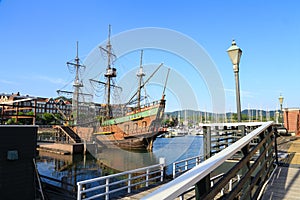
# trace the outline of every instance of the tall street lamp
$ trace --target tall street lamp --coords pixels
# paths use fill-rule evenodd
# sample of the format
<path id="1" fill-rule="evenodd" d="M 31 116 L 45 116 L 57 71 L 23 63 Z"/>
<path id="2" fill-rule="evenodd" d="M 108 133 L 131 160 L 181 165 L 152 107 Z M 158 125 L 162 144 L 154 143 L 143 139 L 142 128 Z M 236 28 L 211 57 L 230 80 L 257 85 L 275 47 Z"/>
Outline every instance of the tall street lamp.
<path id="1" fill-rule="evenodd" d="M 227 52 L 230 58 L 233 65 L 233 69 L 235 77 L 236 93 L 237 115 L 238 121 L 239 122 L 241 122 L 241 109 L 240 94 L 239 77 L 239 67 L 240 59 L 242 54 L 242 50 L 237 46 L 235 40 L 233 40 L 232 43 L 231 48 L 230 46 L 227 50 Z"/>
<path id="2" fill-rule="evenodd" d="M 283 122 L 282 117 L 283 119 L 282 112 L 282 106 L 284 98 L 280 93 L 279 99 L 278 97 L 280 105 L 280 112 L 279 116 L 281 116 L 279 118 L 281 119 L 279 120 L 281 124 Z"/>

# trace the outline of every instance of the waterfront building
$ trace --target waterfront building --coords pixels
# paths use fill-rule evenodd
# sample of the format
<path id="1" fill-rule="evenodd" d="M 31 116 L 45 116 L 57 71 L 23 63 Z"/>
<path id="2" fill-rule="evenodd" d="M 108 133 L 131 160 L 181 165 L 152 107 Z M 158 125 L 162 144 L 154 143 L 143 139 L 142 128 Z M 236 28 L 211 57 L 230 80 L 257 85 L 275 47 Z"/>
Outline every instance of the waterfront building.
<path id="1" fill-rule="evenodd" d="M 18 92 L 19 93 L 6 94 L 4 93 L 0 94 L 0 111 L 1 115 L 0 120 L 0 124 L 5 124 L 10 119 L 14 119 L 16 124 L 20 119 L 28 119 L 28 124 L 35 124 L 35 120 L 37 116 L 49 113 L 54 115 L 59 114 L 66 120 L 72 118 L 72 100 L 62 96 L 56 98 L 38 97 L 26 95 L 22 95 Z M 98 116 L 103 113 L 106 105 L 104 104 L 94 103 L 80 103 L 79 107 L 80 113 L 85 113 L 89 116 Z"/>
<path id="2" fill-rule="evenodd" d="M 291 133 L 296 133 L 294 134 L 299 135 L 300 133 L 300 108 L 284 108 L 283 111 L 283 115 L 284 125 L 288 132 Z"/>
<path id="3" fill-rule="evenodd" d="M 35 119 L 37 115 L 41 115 L 45 113 L 57 114 L 59 113 L 63 115 L 67 116 L 71 115 L 72 105 L 69 100 L 65 99 L 61 97 L 55 99 L 53 98 L 36 97 L 27 95 L 22 95 L 18 92 L 19 93 L 5 94 L 0 94 L 0 102 L 1 120 L 2 124 L 6 122 L 10 119 L 14 119 L 17 123 L 19 119 L 23 119 L 25 118 L 31 120 L 34 125 L 35 123 Z"/>

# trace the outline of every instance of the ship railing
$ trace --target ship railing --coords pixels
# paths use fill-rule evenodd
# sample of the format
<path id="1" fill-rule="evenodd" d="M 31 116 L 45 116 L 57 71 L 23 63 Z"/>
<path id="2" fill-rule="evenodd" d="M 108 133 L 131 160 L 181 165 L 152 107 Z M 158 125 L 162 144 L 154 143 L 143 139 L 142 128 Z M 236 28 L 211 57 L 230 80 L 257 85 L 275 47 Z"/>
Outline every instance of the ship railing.
<path id="1" fill-rule="evenodd" d="M 156 100 L 158 101 L 155 101 L 148 103 L 142 105 L 141 108 L 144 108 L 152 106 L 157 105 L 160 103 L 160 100 Z"/>
<path id="2" fill-rule="evenodd" d="M 106 200 L 110 199 L 110 197 L 114 195 L 118 196 L 121 192 L 130 193 L 136 188 L 141 187 L 148 187 L 152 184 L 157 184 L 158 180 L 163 183 L 164 179 L 164 175 L 165 161 L 164 157 L 159 159 L 159 164 L 157 164 L 146 167 L 141 168 L 119 173 L 101 177 L 91 179 L 77 182 L 77 200 L 88 200 L 97 198 L 101 197 L 105 197 Z"/>
<path id="3" fill-rule="evenodd" d="M 269 178 L 275 166 L 273 164 L 278 163 L 276 138 L 277 136 L 277 131 L 272 127 L 273 121 L 268 122 L 262 122 L 260 126 L 237 141 L 193 168 L 171 181 L 165 184 L 161 187 L 153 192 L 143 197 L 142 199 L 174 199 L 178 197 L 182 199 L 184 194 L 194 186 L 194 194 L 197 199 L 213 199 L 217 198 L 228 199 L 257 199 L 265 183 Z M 211 177 L 215 174 L 221 176 L 211 185 Z M 234 158 L 234 155 L 241 152 L 239 159 Z M 255 138 L 257 141 L 257 145 L 250 145 Z"/>
<path id="4" fill-rule="evenodd" d="M 191 157 L 189 158 L 174 162 L 173 165 L 173 171 L 172 176 L 173 174 L 173 179 L 177 177 L 185 172 L 198 165 L 203 161 L 204 157 L 202 155 L 198 155 L 198 156 Z"/>

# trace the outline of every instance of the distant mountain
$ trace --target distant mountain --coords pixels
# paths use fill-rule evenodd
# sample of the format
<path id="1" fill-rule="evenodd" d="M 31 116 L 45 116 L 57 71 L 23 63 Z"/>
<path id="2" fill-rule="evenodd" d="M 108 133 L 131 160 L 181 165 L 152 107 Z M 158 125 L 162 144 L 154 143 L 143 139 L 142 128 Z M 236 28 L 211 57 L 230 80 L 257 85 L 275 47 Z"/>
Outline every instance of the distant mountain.
<path id="1" fill-rule="evenodd" d="M 170 112 L 166 112 L 165 114 L 169 116 L 176 117 L 178 117 L 180 114 L 180 118 L 188 118 L 200 116 L 200 115 L 203 116 L 205 115 L 205 112 L 203 111 L 188 110 L 190 109 L 186 110 L 182 110 Z M 267 115 L 268 112 L 270 117 L 274 117 L 276 110 L 269 111 L 252 109 L 246 109 L 242 111 L 242 115 L 244 115 L 248 116 L 250 112 L 250 114 L 251 116 L 256 118 L 256 115 L 258 115 L 258 118 L 261 114 L 259 113 L 262 112 L 262 116 L 264 117 L 268 116 Z M 206 112 L 206 114 L 207 116 L 211 116 L 215 115 L 214 113 L 210 112 Z M 230 117 L 230 116 L 235 113 L 229 112 L 227 112 L 225 116 Z"/>

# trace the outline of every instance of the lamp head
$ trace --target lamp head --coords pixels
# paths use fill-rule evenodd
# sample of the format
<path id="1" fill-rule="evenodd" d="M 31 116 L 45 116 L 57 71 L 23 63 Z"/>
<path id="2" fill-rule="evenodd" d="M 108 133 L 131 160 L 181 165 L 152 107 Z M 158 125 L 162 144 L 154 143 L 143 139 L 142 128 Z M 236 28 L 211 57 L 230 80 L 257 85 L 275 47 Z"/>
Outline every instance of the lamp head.
<path id="1" fill-rule="evenodd" d="M 284 97 L 280 94 L 279 98 L 277 99 L 279 99 L 279 103 L 282 105 L 283 103 Z"/>
<path id="2" fill-rule="evenodd" d="M 230 46 L 227 50 L 227 52 L 232 63 L 234 67 L 234 70 L 237 70 L 238 72 L 240 60 L 242 54 L 242 50 L 237 46 L 235 40 L 233 40 L 232 43 L 231 48 Z"/>

